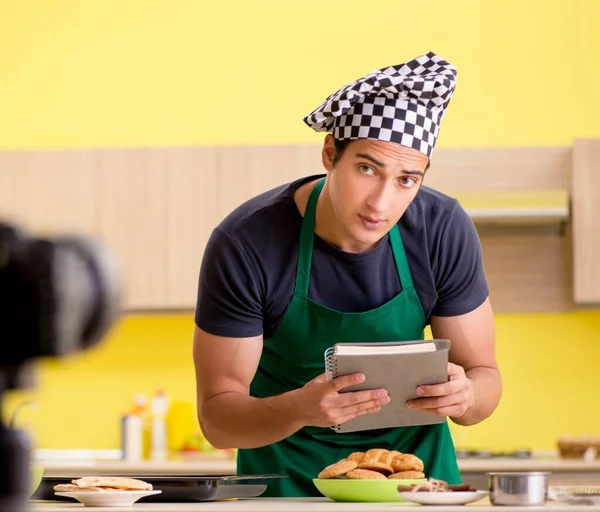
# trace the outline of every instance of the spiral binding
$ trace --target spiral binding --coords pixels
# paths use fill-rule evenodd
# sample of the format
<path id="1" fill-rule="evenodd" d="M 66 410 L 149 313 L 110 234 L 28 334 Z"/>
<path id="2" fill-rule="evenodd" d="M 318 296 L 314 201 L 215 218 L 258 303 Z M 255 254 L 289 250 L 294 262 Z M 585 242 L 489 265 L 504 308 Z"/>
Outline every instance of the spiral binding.
<path id="1" fill-rule="evenodd" d="M 328 381 L 331 380 L 337 376 L 337 359 L 333 356 L 335 356 L 335 347 L 331 347 L 326 349 L 324 353 L 325 364 L 326 376 Z"/>
<path id="2" fill-rule="evenodd" d="M 332 380 L 333 378 L 337 377 L 337 359 L 335 356 L 335 347 L 331 347 L 326 349 L 324 353 L 325 365 L 326 377 L 328 381 Z M 338 425 L 330 426 L 331 429 L 337 432 L 341 426 L 339 423 Z"/>

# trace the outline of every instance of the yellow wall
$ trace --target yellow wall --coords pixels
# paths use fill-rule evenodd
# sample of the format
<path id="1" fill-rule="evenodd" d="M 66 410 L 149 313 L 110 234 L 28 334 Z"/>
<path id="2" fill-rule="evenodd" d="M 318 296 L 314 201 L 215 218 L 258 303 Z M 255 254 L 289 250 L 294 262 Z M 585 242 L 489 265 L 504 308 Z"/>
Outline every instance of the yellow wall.
<path id="1" fill-rule="evenodd" d="M 39 410 L 23 410 L 20 423 L 32 430 L 36 446 L 46 448 L 119 448 L 119 417 L 129 406 L 132 395 L 138 392 L 150 394 L 158 387 L 164 387 L 173 400 L 194 402 L 195 398 L 191 348 L 193 317 L 189 315 L 167 315 L 151 317 L 137 316 L 124 318 L 100 346 L 60 361 L 46 361 L 37 365 L 37 387 L 29 391 L 14 393 L 8 402 L 8 410 L 12 409 L 16 400 L 32 398 L 39 402 Z M 491 449 L 507 449 L 524 447 L 540 449 L 553 449 L 558 435 L 599 434 L 600 412 L 598 401 L 600 350 L 600 312 L 576 312 L 563 314 L 497 315 L 497 351 L 505 386 L 503 399 L 494 416 L 479 425 L 465 428 L 452 426 L 457 445 Z"/>
<path id="2" fill-rule="evenodd" d="M 430 1 L 381 0 L 372 4 L 361 0 L 268 0 L 225 2 L 166 0 L 32 0 L 28 2 L 0 1 L 0 149 L 34 148 L 279 143 L 313 142 L 322 138 L 303 125 L 302 118 L 340 85 L 378 67 L 396 63 L 432 49 L 454 63 L 459 68 L 459 84 L 441 132 L 439 146 L 570 145 L 576 136 L 600 137 L 600 103 L 594 98 L 600 73 L 598 65 L 600 2 L 593 0 L 480 0 Z M 156 387 L 165 387 L 173 399 L 194 401 L 194 389 L 190 342 L 193 322 L 190 316 L 153 316 L 124 318 L 101 347 L 66 360 L 39 363 L 35 390 L 14 394 L 7 402 L 8 413 L 17 400 L 30 395 L 39 400 L 39 411 L 22 411 L 21 422 L 33 426 L 37 447 L 118 447 L 118 419 L 135 392 L 152 393 Z M 494 417 L 480 426 L 454 430 L 459 444 L 493 448 L 529 447 L 552 448 L 558 434 L 598 433 L 600 419 L 597 405 L 600 313 L 582 312 L 565 315 L 498 315 L 498 354 L 505 380 L 504 400 Z"/>
<path id="3" fill-rule="evenodd" d="M 322 139 L 302 124 L 302 117 L 318 106 L 325 96 L 343 84 L 378 67 L 398 63 L 432 49 L 457 65 L 460 81 L 439 140 L 439 146 L 569 145 L 576 136 L 600 136 L 600 104 L 593 96 L 600 73 L 596 64 L 600 40 L 596 22 L 600 16 L 600 3 L 595 0 L 427 0 L 381 0 L 372 4 L 359 0 L 269 0 L 218 2 L 190 0 L 31 0 L 27 2 L 0 0 L 0 148 L 310 142 Z"/>

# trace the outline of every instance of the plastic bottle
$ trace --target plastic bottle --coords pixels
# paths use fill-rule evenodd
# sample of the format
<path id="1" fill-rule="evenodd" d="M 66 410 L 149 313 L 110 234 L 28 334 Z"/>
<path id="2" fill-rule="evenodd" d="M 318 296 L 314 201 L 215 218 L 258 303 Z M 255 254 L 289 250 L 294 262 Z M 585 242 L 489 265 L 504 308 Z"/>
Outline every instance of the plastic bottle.
<path id="1" fill-rule="evenodd" d="M 138 462 L 142 460 L 143 456 L 143 415 L 145 411 L 145 398 L 141 395 L 136 395 L 132 409 L 122 417 L 122 445 L 123 459 L 129 462 Z"/>
<path id="2" fill-rule="evenodd" d="M 169 402 L 166 393 L 162 390 L 158 390 L 152 399 L 150 409 L 152 417 L 151 457 L 152 461 L 164 461 L 167 457 L 167 444 L 166 417 L 169 406 Z"/>
<path id="3" fill-rule="evenodd" d="M 134 408 L 140 420 L 141 424 L 142 446 L 142 452 L 141 456 L 142 460 L 148 459 L 150 455 L 150 445 L 151 443 L 150 438 L 151 434 L 148 399 L 145 394 L 136 394 L 134 397 Z"/>

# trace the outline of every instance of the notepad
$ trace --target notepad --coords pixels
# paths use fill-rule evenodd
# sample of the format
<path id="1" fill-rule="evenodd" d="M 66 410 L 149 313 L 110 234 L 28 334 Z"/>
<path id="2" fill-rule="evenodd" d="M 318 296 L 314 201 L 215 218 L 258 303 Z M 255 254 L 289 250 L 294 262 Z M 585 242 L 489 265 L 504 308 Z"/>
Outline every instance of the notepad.
<path id="1" fill-rule="evenodd" d="M 436 351 L 436 346 L 434 342 L 420 343 L 403 343 L 400 344 L 379 345 L 375 346 L 371 344 L 366 345 L 354 344 L 338 344 L 334 346 L 334 355 L 373 355 L 396 354 L 417 353 L 432 352 Z"/>
<path id="2" fill-rule="evenodd" d="M 379 412 L 361 416 L 332 427 L 336 432 L 343 433 L 396 427 L 437 424 L 445 422 L 447 418 L 433 414 L 406 408 L 406 402 L 417 397 L 416 392 L 417 386 L 442 383 L 448 380 L 447 367 L 450 341 L 441 339 L 395 342 L 373 343 L 338 343 L 325 351 L 325 366 L 328 379 L 354 373 L 361 373 L 365 375 L 365 382 L 340 390 L 344 392 L 383 388 L 387 390 L 391 400 L 388 404 L 384 405 Z"/>

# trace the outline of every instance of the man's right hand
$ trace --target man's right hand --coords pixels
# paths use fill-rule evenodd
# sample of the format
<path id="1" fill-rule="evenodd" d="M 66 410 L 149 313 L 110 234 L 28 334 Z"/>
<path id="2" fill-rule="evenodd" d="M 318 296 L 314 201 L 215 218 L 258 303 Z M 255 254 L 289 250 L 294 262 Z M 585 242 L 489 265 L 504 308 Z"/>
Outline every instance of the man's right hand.
<path id="1" fill-rule="evenodd" d="M 325 373 L 306 383 L 301 389 L 295 392 L 298 402 L 298 410 L 304 419 L 303 423 L 307 426 L 328 427 L 346 422 L 358 416 L 378 412 L 382 405 L 389 403 L 390 399 L 385 389 L 378 389 L 338 393 L 343 389 L 363 382 L 365 377 L 361 374 L 354 374 L 342 376 L 328 381 Z"/>

